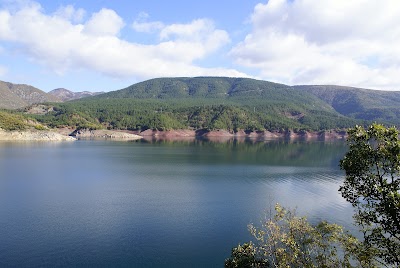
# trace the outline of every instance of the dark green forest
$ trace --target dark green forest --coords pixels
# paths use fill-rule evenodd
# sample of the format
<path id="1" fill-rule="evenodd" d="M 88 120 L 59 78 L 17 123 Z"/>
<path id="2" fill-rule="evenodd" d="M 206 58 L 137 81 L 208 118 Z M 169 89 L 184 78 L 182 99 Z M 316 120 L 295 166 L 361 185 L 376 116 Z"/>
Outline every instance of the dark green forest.
<path id="1" fill-rule="evenodd" d="M 124 89 L 84 99 L 63 103 L 53 103 L 54 111 L 44 115 L 30 115 L 39 121 L 52 127 L 68 126 L 80 128 L 99 128 L 137 130 L 155 129 L 159 130 L 182 129 L 205 129 L 209 130 L 224 129 L 233 132 L 240 130 L 248 131 L 263 130 L 281 131 L 286 130 L 300 131 L 336 129 L 348 128 L 356 124 L 366 124 L 365 120 L 360 120 L 344 116 L 333 109 L 329 104 L 310 93 L 306 93 L 285 85 L 245 78 L 206 77 L 196 78 L 158 78 L 135 84 Z"/>
<path id="2" fill-rule="evenodd" d="M 346 129 L 357 124 L 365 126 L 373 122 L 377 122 L 389 125 L 400 125 L 400 93 L 369 90 L 335 86 L 290 86 L 259 80 L 244 78 L 212 77 L 198 77 L 194 78 L 157 78 L 135 84 L 123 89 L 95 96 L 62 103 L 47 103 L 47 114 L 32 114 L 29 107 L 19 111 L 24 116 L 38 121 L 50 127 L 61 127 L 66 126 L 75 128 L 137 130 L 203 129 L 208 130 L 224 129 L 233 132 L 241 130 L 248 131 L 268 130 L 273 131 L 285 131 L 290 130 L 296 132 Z"/>
<path id="3" fill-rule="evenodd" d="M 103 128 L 131 130 L 138 130 L 155 129 L 159 130 L 182 129 L 205 129 L 209 130 L 224 129 L 233 132 L 240 130 L 251 131 L 266 129 L 276 131 L 291 129 L 296 131 L 307 130 L 341 129 L 353 126 L 359 121 L 336 114 L 322 111 L 308 111 L 303 107 L 282 103 L 273 104 L 269 103 L 258 103 L 254 101 L 252 106 L 238 103 L 227 103 L 219 104 L 214 100 L 196 100 L 190 99 L 170 100 L 106 99 L 96 99 L 57 104 L 52 104 L 55 110 L 45 115 L 29 115 L 42 123 L 53 127 L 72 126 L 70 127 L 97 129 Z"/>
<path id="4" fill-rule="evenodd" d="M 380 122 L 390 122 L 399 126 L 400 120 L 400 91 L 387 91 L 373 90 L 358 88 L 340 86 L 326 85 L 310 85 L 308 86 L 298 86 L 292 87 L 303 92 L 310 93 L 324 101 L 335 109 L 335 110 L 343 115 L 359 119 L 365 119 Z"/>

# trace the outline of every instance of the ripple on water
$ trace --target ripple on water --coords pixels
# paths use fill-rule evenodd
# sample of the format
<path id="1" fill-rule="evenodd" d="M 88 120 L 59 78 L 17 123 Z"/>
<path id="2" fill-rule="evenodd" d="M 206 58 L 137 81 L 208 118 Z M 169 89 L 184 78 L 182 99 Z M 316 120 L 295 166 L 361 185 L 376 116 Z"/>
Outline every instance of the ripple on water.
<path id="1" fill-rule="evenodd" d="M 299 215 L 306 215 L 314 222 L 320 219 L 351 225 L 351 211 L 337 191 L 342 176 L 335 161 L 344 148 L 326 144 L 295 144 L 277 143 L 242 145 L 204 143 L 166 144 L 79 141 L 72 144 L 59 146 L 33 145 L 0 147 L 0 238 L 0 266 L 62 266 L 190 267 L 195 259 L 201 267 L 219 267 L 230 253 L 232 247 L 251 238 L 246 227 L 251 222 L 258 222 L 265 212 L 277 202 L 290 208 L 298 207 Z"/>

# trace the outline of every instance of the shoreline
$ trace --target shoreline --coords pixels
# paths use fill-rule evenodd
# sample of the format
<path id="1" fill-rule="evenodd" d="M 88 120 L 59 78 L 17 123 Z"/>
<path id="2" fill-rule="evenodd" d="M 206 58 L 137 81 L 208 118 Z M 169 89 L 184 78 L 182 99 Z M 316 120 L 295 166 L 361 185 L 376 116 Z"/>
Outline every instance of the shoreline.
<path id="1" fill-rule="evenodd" d="M 83 138 L 86 139 L 91 139 L 98 138 L 102 139 L 123 140 L 138 140 L 144 138 L 140 135 L 139 135 L 132 133 L 113 130 L 92 130 L 83 129 L 79 130 L 75 130 L 71 132 L 69 135 L 79 139 Z"/>
<path id="2" fill-rule="evenodd" d="M 63 135 L 54 131 L 46 130 L 26 130 L 10 131 L 6 131 L 2 129 L 0 129 L 0 141 L 52 141 L 59 142 L 68 141 L 68 142 L 77 140 L 76 139 L 76 138 L 69 136 Z"/>
<path id="3" fill-rule="evenodd" d="M 318 131 L 297 133 L 290 131 L 281 132 L 275 131 L 260 131 L 246 132 L 242 130 L 234 133 L 224 130 L 216 130 L 212 131 L 202 130 L 169 130 L 165 131 L 151 130 L 146 130 L 141 132 L 137 131 L 125 131 L 128 133 L 136 134 L 142 136 L 146 139 L 150 138 L 161 139 L 197 138 L 218 139 L 236 139 L 240 140 L 244 139 L 267 140 L 277 140 L 281 139 L 300 140 L 320 140 L 324 141 L 335 140 L 345 140 L 347 137 L 347 132 L 343 130 L 341 131 L 330 130 L 326 131 Z"/>
<path id="4" fill-rule="evenodd" d="M 70 128 L 61 128 L 52 130 L 41 130 L 7 131 L 0 129 L 0 141 L 73 141 L 79 139 L 101 139 L 122 140 L 129 141 L 143 139 L 148 141 L 159 140 L 191 140 L 202 139 L 221 142 L 233 140 L 243 141 L 248 140 L 258 141 L 267 140 L 295 140 L 318 141 L 325 141 L 344 140 L 348 137 L 346 131 L 337 131 L 333 130 L 323 131 L 302 132 L 298 133 L 291 131 L 286 131 L 282 132 L 276 131 L 260 131 L 246 132 L 242 130 L 235 133 L 232 133 L 226 130 L 216 130 L 210 131 L 202 129 L 200 130 L 190 130 L 186 129 L 161 131 L 157 130 L 134 131 L 126 130 L 92 130 L 84 129 L 78 130 Z"/>

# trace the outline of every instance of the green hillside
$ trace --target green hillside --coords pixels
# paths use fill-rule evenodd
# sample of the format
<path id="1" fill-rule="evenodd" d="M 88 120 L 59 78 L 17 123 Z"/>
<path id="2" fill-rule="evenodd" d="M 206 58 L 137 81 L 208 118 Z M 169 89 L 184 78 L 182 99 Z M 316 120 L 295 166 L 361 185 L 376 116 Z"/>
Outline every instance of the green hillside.
<path id="1" fill-rule="evenodd" d="M 97 96 L 55 105 L 54 111 L 46 115 L 34 115 L 36 119 L 52 126 L 68 125 L 75 127 L 106 128 L 135 130 L 156 129 L 163 130 L 184 128 L 213 130 L 218 129 L 226 129 L 232 132 L 240 130 L 285 130 L 292 129 L 296 131 L 305 130 L 320 130 L 350 127 L 357 123 L 363 122 L 348 118 L 340 114 L 324 101 L 311 94 L 302 92 L 285 85 L 258 80 L 243 78 L 209 77 L 198 77 L 196 78 L 161 78 L 145 81 L 117 91 L 107 93 Z"/>
<path id="2" fill-rule="evenodd" d="M 31 118 L 27 118 L 19 113 L 15 111 L 0 110 L 0 129 L 3 130 L 9 131 L 20 130 L 24 130 L 30 128 L 34 128 L 38 130 L 41 130 L 46 128 Z"/>
<path id="3" fill-rule="evenodd" d="M 240 131 L 268 130 L 281 131 L 292 130 L 296 131 L 313 130 L 344 129 L 358 124 L 365 125 L 375 121 L 380 123 L 400 125 L 400 92 L 390 92 L 335 86 L 291 86 L 247 78 L 207 77 L 197 77 L 195 78 L 158 78 L 135 84 L 123 89 L 95 96 L 67 102 L 47 104 L 39 109 L 24 108 L 25 116 L 36 119 L 42 123 L 54 127 L 68 126 L 72 127 L 97 129 L 102 128 L 136 130 L 156 129 L 160 130 L 177 129 L 205 129 L 209 130 L 224 129 L 233 132 Z M 45 112 L 31 114 L 33 110 Z"/>
<path id="4" fill-rule="evenodd" d="M 340 86 L 324 85 L 311 85 L 309 86 L 295 86 L 294 88 L 302 92 L 310 93 L 331 105 L 335 110 L 343 115 L 358 119 L 362 119 L 374 121 L 391 123 L 399 125 L 400 123 L 400 91 L 382 91 Z"/>
<path id="5" fill-rule="evenodd" d="M 311 94 L 304 94 L 286 85 L 259 80 L 244 78 L 210 77 L 196 77 L 194 78 L 156 78 L 132 85 L 127 88 L 107 93 L 94 97 L 97 99 L 122 98 L 149 99 L 157 99 L 164 100 L 188 98 L 199 99 L 218 99 L 222 101 L 230 100 L 236 103 L 245 104 L 251 104 L 255 100 L 262 100 L 263 103 L 283 103 L 287 104 L 292 103 L 304 107 L 316 107 L 321 110 L 328 111 L 334 111 L 331 107 Z"/>
<path id="6" fill-rule="evenodd" d="M 99 98 L 138 98 L 142 99 L 149 98 L 161 99 L 182 98 L 192 97 L 197 98 L 224 98 L 241 95 L 244 93 L 254 96 L 258 96 L 278 90 L 284 90 L 290 88 L 288 86 L 265 81 L 243 78 L 211 77 L 204 77 L 184 78 L 157 78 L 138 83 L 130 86 L 126 88 L 101 95 Z"/>

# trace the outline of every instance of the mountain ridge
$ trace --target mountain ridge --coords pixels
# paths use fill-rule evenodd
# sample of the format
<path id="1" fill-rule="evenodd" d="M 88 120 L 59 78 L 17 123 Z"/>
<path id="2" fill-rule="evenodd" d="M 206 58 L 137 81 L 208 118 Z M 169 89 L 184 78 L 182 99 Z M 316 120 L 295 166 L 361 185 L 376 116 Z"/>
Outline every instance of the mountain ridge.
<path id="1" fill-rule="evenodd" d="M 291 130 L 298 131 L 340 129 L 351 127 L 356 124 L 365 125 L 375 122 L 400 125 L 400 93 L 330 85 L 306 85 L 292 86 L 266 81 L 247 78 L 213 77 L 171 77 L 169 78 L 156 78 L 134 84 L 119 90 L 60 103 L 49 104 L 41 109 L 42 113 L 31 115 L 41 122 L 53 127 L 64 126 L 96 129 L 100 128 L 137 130 L 204 129 L 212 130 L 223 129 L 233 132 L 242 131 L 272 130 L 276 131 Z M 70 94 L 68 90 L 58 88 L 58 91 L 66 95 Z M 31 109 L 25 109 L 26 114 Z"/>
<path id="2" fill-rule="evenodd" d="M 400 91 L 384 91 L 353 87 L 330 85 L 306 85 L 290 86 L 283 84 L 248 78 L 210 77 L 172 77 L 168 78 L 156 78 L 134 84 L 123 89 L 102 94 L 97 98 L 123 98 L 146 99 L 159 99 L 164 100 L 169 99 L 194 98 L 230 100 L 241 100 L 242 104 L 244 99 L 252 100 L 256 105 L 261 102 L 290 103 L 294 103 L 298 106 L 306 107 L 310 111 L 314 105 L 325 112 L 335 112 L 339 114 L 350 118 L 364 120 L 379 121 L 390 123 L 400 124 Z M 301 113 L 300 110 L 294 113 Z"/>
<path id="3" fill-rule="evenodd" d="M 51 91 L 47 93 L 33 86 L 25 84 L 17 84 L 9 82 L 0 81 L 0 109 L 18 109 L 26 107 L 33 104 L 48 102 L 62 102 L 94 96 L 105 93 L 103 92 L 91 92 L 87 91 L 79 92 L 74 92 L 64 88 L 58 88 Z"/>
<path id="4" fill-rule="evenodd" d="M 70 90 L 63 88 L 57 88 L 48 92 L 48 94 L 49 94 L 56 97 L 60 99 L 64 102 L 67 101 L 79 99 L 87 97 L 95 96 L 97 95 L 105 93 L 103 92 L 94 92 L 86 91 L 78 92 L 74 92 Z"/>
<path id="5" fill-rule="evenodd" d="M 0 108 L 13 109 L 23 108 L 24 107 L 32 104 L 46 102 L 56 102 L 60 101 L 59 99 L 46 93 L 43 91 L 30 85 L 22 84 L 15 84 L 8 82 L 0 81 Z"/>
<path id="6" fill-rule="evenodd" d="M 341 114 L 347 116 L 358 119 L 381 120 L 391 122 L 399 122 L 400 114 L 400 91 L 385 91 L 361 88 L 341 86 L 331 85 L 301 85 L 297 86 L 293 86 L 293 88 L 309 93 L 321 99 L 330 105 Z"/>

